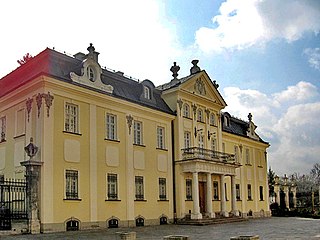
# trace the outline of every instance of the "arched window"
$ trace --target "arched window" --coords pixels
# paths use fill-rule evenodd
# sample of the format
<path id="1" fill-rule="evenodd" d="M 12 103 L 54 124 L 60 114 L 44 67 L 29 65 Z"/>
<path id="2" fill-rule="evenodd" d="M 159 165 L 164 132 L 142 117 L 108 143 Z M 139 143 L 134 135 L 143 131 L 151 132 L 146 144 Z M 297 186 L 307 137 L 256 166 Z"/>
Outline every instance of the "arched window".
<path id="1" fill-rule="evenodd" d="M 204 122 L 203 112 L 202 109 L 198 109 L 197 120 L 197 121 L 202 122 Z"/>
<path id="2" fill-rule="evenodd" d="M 108 222 L 108 228 L 118 228 L 118 220 L 113 218 L 114 219 L 110 219 Z"/>
<path id="3" fill-rule="evenodd" d="M 167 223 L 167 217 L 163 216 L 160 218 L 160 225 L 168 224 Z"/>
<path id="4" fill-rule="evenodd" d="M 88 67 L 87 70 L 87 75 L 89 80 L 91 81 L 95 81 L 95 73 L 92 67 Z"/>
<path id="5" fill-rule="evenodd" d="M 211 113 L 210 116 L 210 125 L 213 125 L 214 127 L 215 123 L 215 114 Z"/>
<path id="6" fill-rule="evenodd" d="M 70 221 L 66 222 L 66 231 L 75 231 L 79 230 L 79 221 L 75 220 L 68 220 Z"/>
<path id="7" fill-rule="evenodd" d="M 143 87 L 144 91 L 143 89 L 144 93 L 144 98 L 149 99 L 151 99 L 150 95 L 150 91 L 149 87 L 145 86 Z"/>
<path id="8" fill-rule="evenodd" d="M 144 226 L 144 219 L 142 217 L 138 217 L 137 219 L 136 217 L 136 225 L 137 227 L 142 226 Z"/>
<path id="9" fill-rule="evenodd" d="M 190 107 L 186 102 L 183 107 L 183 117 L 190 118 Z"/>

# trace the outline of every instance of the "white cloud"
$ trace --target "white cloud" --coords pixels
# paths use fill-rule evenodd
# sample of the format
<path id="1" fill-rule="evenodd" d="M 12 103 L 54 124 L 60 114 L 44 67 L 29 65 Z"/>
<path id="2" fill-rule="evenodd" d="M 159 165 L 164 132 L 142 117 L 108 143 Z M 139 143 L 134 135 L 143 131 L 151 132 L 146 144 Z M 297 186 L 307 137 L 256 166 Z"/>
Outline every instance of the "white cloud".
<path id="1" fill-rule="evenodd" d="M 196 33 L 196 43 L 202 51 L 206 52 L 215 51 L 219 51 L 223 49 L 240 49 L 259 44 L 264 44 L 270 40 L 278 38 L 287 40 L 289 42 L 297 40 L 306 32 L 314 32 L 316 35 L 320 29 L 320 2 L 317 0 L 268 0 L 228 0 L 222 3 L 219 10 L 220 14 L 212 18 L 213 24 L 212 28 L 204 27 L 200 28 Z"/>
<path id="2" fill-rule="evenodd" d="M 269 150 L 269 163 L 276 172 L 280 174 L 296 172 L 308 173 L 314 163 L 319 161 L 320 147 L 320 117 L 320 104 L 319 100 L 315 100 L 314 96 L 319 96 L 319 91 L 315 86 L 307 82 L 300 82 L 293 86 L 290 86 L 284 91 L 270 95 L 268 95 L 256 90 L 244 90 L 233 87 L 224 89 L 224 93 L 225 99 L 228 104 L 226 110 L 232 114 L 246 120 L 249 112 L 253 113 L 253 120 L 258 126 L 257 131 L 263 139 L 270 142 L 271 146 Z"/>
<path id="3" fill-rule="evenodd" d="M 41 0 L 20 1 L 13 0 L 2 3 L 2 8 L 7 10 L 0 13 L 0 22 L 9 24 L 2 24 L 1 33 L 3 37 L 0 47 L 1 54 L 7 57 L 0 59 L 0 77 L 8 73 L 18 66 L 16 61 L 28 52 L 34 56 L 47 47 L 54 47 L 60 51 L 74 54 L 80 51 L 86 53 L 86 49 L 92 41 L 97 51 L 100 52 L 99 59 L 100 64 L 109 68 L 122 71 L 126 74 L 142 80 L 149 77 L 156 85 L 170 80 L 171 76 L 169 69 L 175 58 L 181 54 L 180 47 L 176 34 L 175 26 L 166 21 L 165 10 L 165 5 L 158 0 L 140 0 L 132 1 L 128 0 L 106 1 L 93 0 L 89 2 L 82 0 L 76 0 L 65 1 L 59 0 L 49 3 L 50 7 Z M 168 69 L 168 71 L 159 71 L 159 69 Z"/>
<path id="4" fill-rule="evenodd" d="M 320 70 L 320 48 L 306 48 L 303 53 L 308 57 L 308 61 L 310 66 L 315 69 Z"/>

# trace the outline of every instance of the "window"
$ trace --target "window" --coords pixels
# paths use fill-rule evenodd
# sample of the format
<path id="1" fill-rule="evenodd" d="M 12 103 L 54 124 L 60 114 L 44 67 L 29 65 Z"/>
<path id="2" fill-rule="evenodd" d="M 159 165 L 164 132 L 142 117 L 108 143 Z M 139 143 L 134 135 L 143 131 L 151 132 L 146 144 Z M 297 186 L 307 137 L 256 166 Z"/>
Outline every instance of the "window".
<path id="1" fill-rule="evenodd" d="M 260 201 L 263 201 L 264 200 L 263 195 L 263 186 L 259 186 L 259 189 Z"/>
<path id="2" fill-rule="evenodd" d="M 239 151 L 238 146 L 235 145 L 234 147 L 235 161 L 238 162 L 239 162 Z"/>
<path id="3" fill-rule="evenodd" d="M 135 194 L 136 200 L 144 200 L 144 189 L 143 176 L 135 176 Z"/>
<path id="4" fill-rule="evenodd" d="M 16 112 L 16 136 L 20 136 L 24 134 L 25 134 L 25 109 L 21 109 Z"/>
<path id="5" fill-rule="evenodd" d="M 78 171 L 74 170 L 66 170 L 65 174 L 66 180 L 66 199 L 78 199 Z"/>
<path id="6" fill-rule="evenodd" d="M 79 132 L 78 121 L 79 116 L 78 110 L 78 106 L 73 104 L 67 103 L 66 102 L 65 109 L 65 131 L 73 133 L 77 133 Z"/>
<path id="7" fill-rule="evenodd" d="M 227 127 L 229 127 L 230 123 L 229 117 L 228 116 L 224 116 L 224 125 Z"/>
<path id="8" fill-rule="evenodd" d="M 241 199 L 240 194 L 240 184 L 236 184 L 236 200 L 240 200 Z"/>
<path id="9" fill-rule="evenodd" d="M 225 191 L 225 200 L 228 201 L 227 190 L 227 183 L 224 183 Z"/>
<path id="10" fill-rule="evenodd" d="M 116 116 L 111 114 L 107 114 L 106 117 L 106 123 L 107 137 L 105 138 L 112 140 L 117 140 L 117 118 Z"/>
<path id="11" fill-rule="evenodd" d="M 93 68 L 89 67 L 87 69 L 87 75 L 89 80 L 91 81 L 95 81 L 95 74 Z"/>
<path id="12" fill-rule="evenodd" d="M 191 144 L 191 133 L 189 132 L 184 132 L 184 148 L 190 148 Z"/>
<path id="13" fill-rule="evenodd" d="M 1 117 L 0 120 L 0 142 L 5 141 L 6 139 L 6 117 Z"/>
<path id="14" fill-rule="evenodd" d="M 204 135 L 199 135 L 199 139 L 197 140 L 199 140 L 198 145 L 199 143 L 199 148 L 202 149 L 204 149 Z"/>
<path id="15" fill-rule="evenodd" d="M 157 148 L 161 149 L 165 149 L 164 138 L 165 140 L 165 131 L 163 127 L 157 127 Z"/>
<path id="16" fill-rule="evenodd" d="M 107 195 L 108 199 L 113 200 L 117 200 L 118 198 L 118 189 L 117 178 L 117 174 L 110 174 L 108 173 L 107 177 L 108 191 Z"/>
<path id="17" fill-rule="evenodd" d="M 192 180 L 190 179 L 186 179 L 186 199 L 188 200 L 192 200 Z"/>
<path id="18" fill-rule="evenodd" d="M 214 126 L 215 124 L 215 114 L 211 113 L 210 116 L 210 125 Z"/>
<path id="19" fill-rule="evenodd" d="M 142 145 L 142 122 L 136 121 L 134 121 L 134 144 L 141 145 Z"/>
<path id="20" fill-rule="evenodd" d="M 164 178 L 159 178 L 159 199 L 162 200 L 166 200 L 166 179 Z"/>
<path id="21" fill-rule="evenodd" d="M 218 181 L 214 181 L 213 184 L 213 199 L 215 200 L 219 200 L 219 192 L 218 185 Z"/>
<path id="22" fill-rule="evenodd" d="M 250 165 L 251 164 L 250 159 L 250 151 L 247 147 L 245 152 L 246 156 L 246 164 Z"/>
<path id="23" fill-rule="evenodd" d="M 251 188 L 251 184 L 249 184 L 247 185 L 248 191 L 248 200 L 252 200 L 252 195 Z"/>
<path id="24" fill-rule="evenodd" d="M 216 155 L 216 139 L 213 138 L 211 141 L 211 147 L 212 153 L 212 157 L 215 157 Z"/>
<path id="25" fill-rule="evenodd" d="M 79 229 L 79 221 L 75 220 L 69 220 L 66 224 L 66 231 L 78 231 Z"/>
<path id="26" fill-rule="evenodd" d="M 197 117 L 197 121 L 202 122 L 204 122 L 203 116 L 203 112 L 200 108 L 198 111 Z"/>
<path id="27" fill-rule="evenodd" d="M 144 98 L 149 99 L 151 99 L 150 95 L 150 91 L 149 87 L 145 86 L 143 86 L 144 96 Z"/>
<path id="28" fill-rule="evenodd" d="M 188 104 L 184 104 L 183 109 L 183 117 L 190 118 L 190 108 Z"/>

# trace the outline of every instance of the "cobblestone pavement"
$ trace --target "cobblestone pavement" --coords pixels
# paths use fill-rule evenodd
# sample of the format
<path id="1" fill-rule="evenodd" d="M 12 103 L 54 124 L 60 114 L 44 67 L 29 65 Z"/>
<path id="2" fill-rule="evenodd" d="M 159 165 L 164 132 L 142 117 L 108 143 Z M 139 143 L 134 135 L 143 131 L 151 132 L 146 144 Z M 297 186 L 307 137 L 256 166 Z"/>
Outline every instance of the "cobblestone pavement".
<path id="1" fill-rule="evenodd" d="M 281 218 L 271 217 L 273 218 L 259 219 L 254 219 L 244 222 L 223 224 L 203 226 L 172 225 L 150 226 L 146 227 L 128 228 L 109 229 L 96 231 L 85 231 L 69 232 L 51 233 L 35 235 L 24 235 L 2 236 L 0 238 L 9 240 L 32 239 L 43 239 L 47 240 L 60 239 L 108 239 L 112 240 L 117 238 L 116 232 L 122 232 L 135 231 L 137 239 L 153 240 L 159 240 L 163 239 L 163 236 L 172 235 L 188 235 L 191 240 L 229 240 L 231 236 L 250 235 L 259 235 L 261 239 L 283 240 L 284 239 L 308 239 L 320 240 L 320 219 L 286 218 Z"/>

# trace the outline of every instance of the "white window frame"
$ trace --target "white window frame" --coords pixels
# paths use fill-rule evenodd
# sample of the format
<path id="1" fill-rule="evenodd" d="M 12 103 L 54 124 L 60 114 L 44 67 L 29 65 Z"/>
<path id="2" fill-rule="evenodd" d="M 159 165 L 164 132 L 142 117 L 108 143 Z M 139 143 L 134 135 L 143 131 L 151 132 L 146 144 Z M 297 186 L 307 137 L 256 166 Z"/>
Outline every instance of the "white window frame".
<path id="1" fill-rule="evenodd" d="M 210 125 L 215 126 L 215 115 L 216 114 L 212 113 L 210 115 Z"/>
<path id="2" fill-rule="evenodd" d="M 166 178 L 159 178 L 159 200 L 167 200 L 166 185 Z"/>
<path id="3" fill-rule="evenodd" d="M 184 148 L 186 149 L 191 147 L 191 132 L 187 131 L 185 131 L 184 134 Z"/>
<path id="4" fill-rule="evenodd" d="M 193 199 L 192 192 L 192 186 L 193 182 L 192 184 L 192 179 L 186 179 L 186 198 L 187 200 L 191 200 Z"/>
<path id="5" fill-rule="evenodd" d="M 239 160 L 239 148 L 236 144 L 234 147 L 235 162 L 237 162 L 238 164 Z"/>
<path id="6" fill-rule="evenodd" d="M 253 200 L 252 197 L 252 185 L 251 184 L 247 184 L 247 188 L 248 200 Z"/>
<path id="7" fill-rule="evenodd" d="M 157 148 L 161 149 L 165 149 L 165 128 L 160 126 L 157 126 Z"/>
<path id="8" fill-rule="evenodd" d="M 236 200 L 240 201 L 241 199 L 241 195 L 240 184 L 236 184 Z"/>
<path id="9" fill-rule="evenodd" d="M 246 163 L 247 165 L 251 165 L 250 153 L 250 149 L 248 148 L 245 149 Z"/>
<path id="10" fill-rule="evenodd" d="M 199 108 L 197 112 L 197 121 L 200 122 L 204 122 L 204 117 L 203 110 Z"/>
<path id="11" fill-rule="evenodd" d="M 145 199 L 144 188 L 144 177 L 142 176 L 135 176 L 135 199 L 138 200 L 143 200 Z"/>
<path id="12" fill-rule="evenodd" d="M 143 145 L 143 125 L 141 121 L 134 121 L 134 144 L 139 145 Z"/>
<path id="13" fill-rule="evenodd" d="M 67 169 L 66 168 L 64 177 L 65 183 L 65 192 L 64 190 L 66 200 L 76 200 L 80 199 L 80 190 L 79 185 L 80 179 L 80 175 L 78 170 L 71 169 Z M 74 173 L 76 173 L 76 177 L 75 179 L 71 179 L 69 178 L 73 176 L 67 176 L 68 172 L 69 174 Z M 75 183 L 75 189 L 71 189 L 73 188 L 73 183 Z M 74 193 L 74 196 L 68 196 L 69 194 L 73 195 Z M 76 181 L 73 180 L 77 179 L 76 180 Z"/>
<path id="14" fill-rule="evenodd" d="M 106 177 L 107 183 L 107 199 L 110 200 L 118 200 L 119 197 L 118 192 L 118 174 L 112 173 L 107 173 Z M 112 177 L 115 177 L 115 182 L 113 181 Z M 111 180 L 112 179 L 112 182 Z"/>
<path id="15" fill-rule="evenodd" d="M 213 181 L 213 199 L 215 200 L 219 200 L 219 182 L 217 181 Z"/>
<path id="16" fill-rule="evenodd" d="M 25 109 L 23 108 L 21 108 L 17 110 L 15 114 L 15 136 L 23 136 L 25 134 L 26 128 L 26 116 Z M 19 117 L 19 113 L 20 111 L 23 115 L 22 116 L 22 120 L 23 122 L 22 123 L 23 125 L 20 133 L 18 130 L 18 127 L 19 129 L 21 124 L 19 122 L 18 115 Z"/>
<path id="17" fill-rule="evenodd" d="M 87 76 L 90 81 L 94 82 L 96 77 L 95 74 L 96 76 L 94 68 L 90 66 L 88 66 L 87 69 Z"/>
<path id="18" fill-rule="evenodd" d="M 64 127 L 65 131 L 71 133 L 75 133 L 79 134 L 79 120 L 80 116 L 79 105 L 70 102 L 66 102 L 65 105 L 65 112 Z M 75 112 L 70 112 L 73 111 Z M 67 126 L 68 123 L 68 128 Z M 74 109 L 71 109 L 72 108 Z"/>
<path id="19" fill-rule="evenodd" d="M 151 99 L 150 88 L 146 86 L 143 86 L 144 96 L 144 98 L 149 99 Z"/>
<path id="20" fill-rule="evenodd" d="M 117 115 L 112 114 L 108 113 L 106 115 L 106 139 L 111 140 L 117 140 Z"/>
<path id="21" fill-rule="evenodd" d="M 190 108 L 189 104 L 185 103 L 183 106 L 183 117 L 190 118 Z"/>

